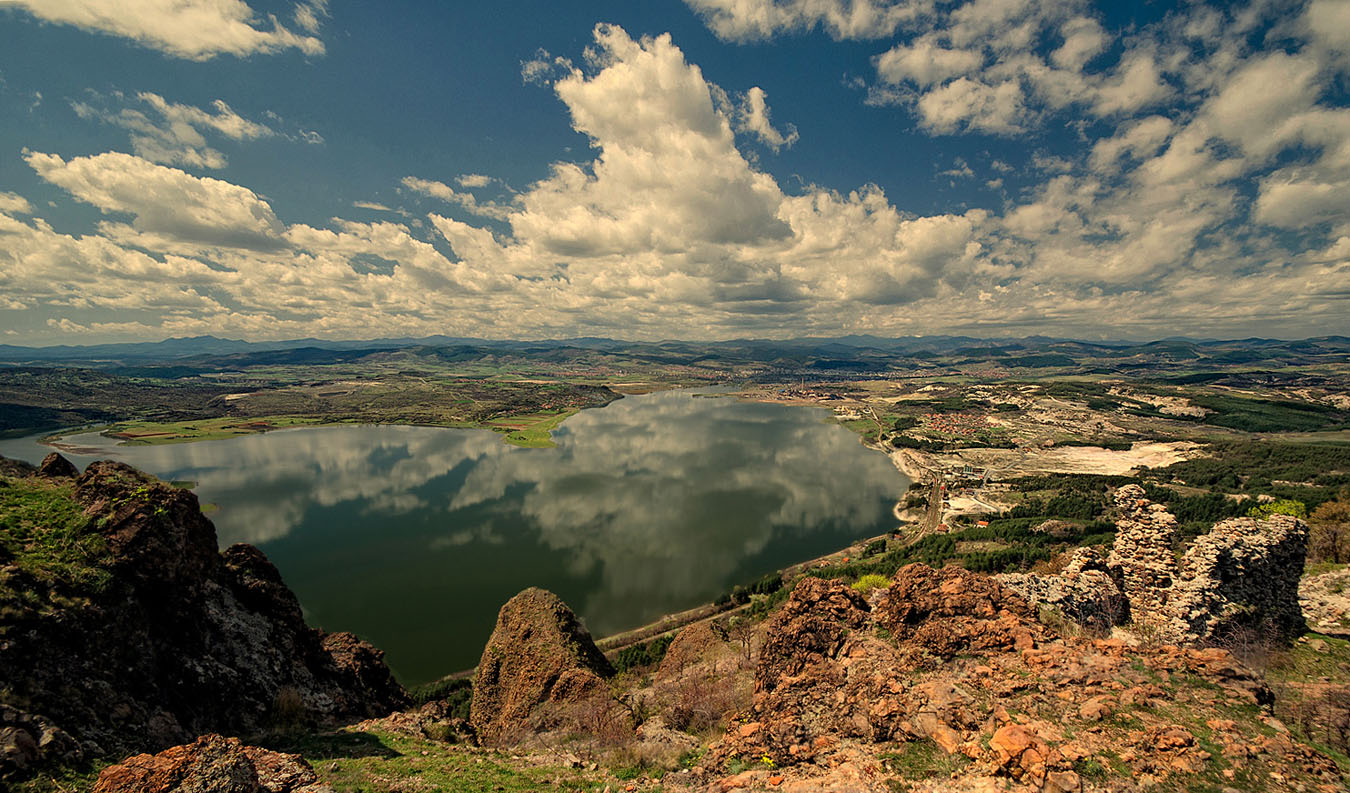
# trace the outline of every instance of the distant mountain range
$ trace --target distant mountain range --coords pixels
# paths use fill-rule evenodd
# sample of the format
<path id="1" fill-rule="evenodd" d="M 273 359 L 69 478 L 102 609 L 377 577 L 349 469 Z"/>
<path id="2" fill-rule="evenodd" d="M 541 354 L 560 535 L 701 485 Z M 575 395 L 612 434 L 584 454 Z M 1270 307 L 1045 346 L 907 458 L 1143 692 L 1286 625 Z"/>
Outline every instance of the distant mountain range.
<path id="1" fill-rule="evenodd" d="M 976 349 L 1029 350 L 1062 345 L 1099 350 L 1228 345 L 1253 349 L 1302 343 L 1347 342 L 1347 337 L 1331 336 L 1295 341 L 1259 338 L 1223 340 L 1174 337 L 1150 342 L 1114 341 L 1093 342 L 1042 336 L 997 339 L 947 335 L 898 337 L 892 338 L 867 335 L 789 339 L 741 339 L 721 341 L 688 341 L 632 342 L 600 337 L 582 337 L 552 340 L 495 340 L 467 337 L 438 336 L 389 338 L 365 340 L 331 340 L 307 338 L 278 341 L 252 342 L 207 335 L 167 339 L 157 342 L 40 346 L 0 345 L 0 364 L 29 364 L 41 362 L 124 362 L 134 360 L 156 360 L 304 349 L 329 350 L 390 350 L 414 347 L 468 347 L 517 351 L 564 348 L 616 351 L 640 349 L 675 348 L 731 349 L 769 353 L 785 351 L 872 350 L 894 353 L 951 352 L 964 347 Z"/>

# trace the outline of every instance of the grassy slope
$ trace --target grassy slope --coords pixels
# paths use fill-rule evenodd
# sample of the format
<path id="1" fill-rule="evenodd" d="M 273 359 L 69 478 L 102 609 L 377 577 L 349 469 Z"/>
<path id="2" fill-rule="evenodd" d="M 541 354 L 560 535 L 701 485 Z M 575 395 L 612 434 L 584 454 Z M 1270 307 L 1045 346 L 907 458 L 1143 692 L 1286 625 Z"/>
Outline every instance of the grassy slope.
<path id="1" fill-rule="evenodd" d="M 18 572 L 0 572 L 0 637 L 6 625 L 59 608 L 79 605 L 105 588 L 111 576 L 104 567 L 106 548 L 102 537 L 88 530 L 88 519 L 72 499 L 72 485 L 54 483 L 44 480 L 0 477 L 0 567 L 13 566 Z"/>

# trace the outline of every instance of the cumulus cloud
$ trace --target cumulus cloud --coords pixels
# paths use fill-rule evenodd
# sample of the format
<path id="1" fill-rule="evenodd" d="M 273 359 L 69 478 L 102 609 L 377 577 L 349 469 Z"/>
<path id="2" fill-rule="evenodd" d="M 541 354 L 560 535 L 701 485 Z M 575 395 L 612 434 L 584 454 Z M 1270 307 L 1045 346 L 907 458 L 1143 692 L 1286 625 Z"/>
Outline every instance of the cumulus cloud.
<path id="1" fill-rule="evenodd" d="M 589 334 L 639 338 L 963 331 L 1141 335 L 1171 332 L 1182 309 L 1207 333 L 1344 326 L 1345 277 L 1350 269 L 1350 115 L 1331 90 L 1340 62 L 1327 46 L 1304 36 L 1269 52 L 1255 49 L 1248 22 L 1222 12 L 1217 26 L 1197 13 L 1168 27 L 1180 37 L 1211 28 L 1224 38 L 1202 44 L 1215 68 L 1194 70 L 1166 34 L 1142 29 L 1122 49 L 1102 42 L 1074 8 L 1062 12 L 1054 28 L 1065 32 L 1036 62 L 1004 57 L 1007 79 L 998 83 L 981 35 L 1031 41 L 1047 28 L 1022 5 L 1008 2 L 987 9 L 992 27 L 975 14 L 951 16 L 960 33 L 932 40 L 933 47 L 986 53 L 975 77 L 929 67 L 900 53 L 889 67 L 932 133 L 1033 131 L 1057 110 L 1026 75 L 1046 86 L 1081 67 L 1095 72 L 1055 89 L 1085 115 L 1105 96 L 1118 104 L 1108 125 L 1082 125 L 1079 149 L 1031 152 L 1023 169 L 978 155 L 958 162 L 949 176 L 979 182 L 1024 181 L 996 206 L 921 216 L 898 207 L 874 184 L 841 191 L 808 184 L 788 190 L 742 151 L 747 93 L 730 102 L 667 36 L 634 39 L 617 26 L 598 26 L 590 56 L 580 67 L 556 58 L 547 84 L 591 147 L 591 156 L 554 164 L 545 178 L 494 201 L 485 175 L 407 176 L 399 189 L 441 202 L 418 221 L 363 223 L 334 219 L 324 227 L 283 223 L 266 200 L 244 186 L 205 179 L 126 153 L 71 158 L 29 152 L 25 157 L 41 178 L 109 215 L 93 234 L 57 233 L 22 198 L 0 199 L 0 309 L 54 314 L 72 334 L 145 324 L 167 334 L 226 332 L 255 337 L 437 333 L 516 338 Z M 1135 56 L 1159 66 L 1172 92 L 1158 101 L 1129 76 Z"/>
<path id="2" fill-rule="evenodd" d="M 72 107 L 81 118 L 97 120 L 128 130 L 133 150 L 137 155 L 158 163 L 183 165 L 191 167 L 218 169 L 225 167 L 227 160 L 221 152 L 209 146 L 204 133 L 211 133 L 236 141 L 274 136 L 276 132 L 266 125 L 245 119 L 233 110 L 222 100 L 213 101 L 211 110 L 169 102 L 157 94 L 142 91 L 134 98 L 152 111 L 153 116 L 135 107 L 128 107 L 114 111 L 85 102 L 73 102 Z M 109 98 L 115 101 L 124 98 L 116 94 Z M 103 100 L 96 96 L 93 101 Z"/>
<path id="3" fill-rule="evenodd" d="M 819 27 L 836 39 L 878 38 L 892 34 L 899 25 L 918 16 L 933 5 L 929 0 L 686 0 L 687 4 L 700 15 L 719 37 L 728 40 L 744 40 L 768 38 L 780 33 L 802 32 Z"/>
<path id="4" fill-rule="evenodd" d="M 160 236 L 169 241 L 215 246 L 272 249 L 282 245 L 281 226 L 271 207 L 251 190 L 217 179 L 196 177 L 181 170 L 158 165 L 135 156 L 113 152 L 66 161 L 57 155 L 26 151 L 25 160 L 40 177 L 107 213 L 133 216 L 132 227 L 136 232 Z"/>
<path id="5" fill-rule="evenodd" d="M 224 54 L 240 56 L 275 53 L 293 47 L 308 55 L 324 54 L 324 44 L 316 36 L 319 18 L 324 12 L 326 1 L 300 3 L 295 10 L 297 25 L 311 35 L 298 34 L 284 27 L 273 17 L 264 22 L 243 0 L 126 0 L 113 4 L 96 0 L 0 0 L 0 7 L 21 9 L 46 22 L 77 26 L 83 29 L 127 38 L 172 56 L 200 61 Z"/>
<path id="6" fill-rule="evenodd" d="M 417 193 L 437 199 L 460 207 L 471 214 L 499 220 L 506 220 L 512 211 L 507 207 L 492 201 L 480 202 L 474 194 L 458 191 L 443 182 L 407 176 L 401 182 L 404 187 Z M 461 176 L 460 184 L 464 185 Z M 488 177 L 482 177 L 485 181 Z"/>
<path id="7" fill-rule="evenodd" d="M 776 151 L 785 146 L 791 147 L 798 139 L 798 131 L 794 125 L 788 123 L 785 134 L 774 128 L 769 117 L 770 112 L 766 100 L 766 95 L 762 88 L 752 87 L 747 92 L 735 113 L 736 129 L 755 135 L 765 145 Z"/>

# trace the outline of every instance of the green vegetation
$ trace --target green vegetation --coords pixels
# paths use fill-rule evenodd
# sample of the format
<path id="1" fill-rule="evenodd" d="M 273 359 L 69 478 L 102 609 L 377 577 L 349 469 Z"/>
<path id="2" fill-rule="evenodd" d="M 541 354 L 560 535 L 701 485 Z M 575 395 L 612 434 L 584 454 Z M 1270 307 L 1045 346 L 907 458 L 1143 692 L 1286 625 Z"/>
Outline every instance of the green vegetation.
<path id="1" fill-rule="evenodd" d="M 612 664 L 617 672 L 622 673 L 633 669 L 653 667 L 661 663 L 675 635 L 671 633 L 653 639 L 647 642 L 630 646 L 619 651 L 612 660 Z"/>
<path id="2" fill-rule="evenodd" d="M 901 743 L 896 751 L 882 754 L 879 758 L 885 770 L 898 776 L 903 780 L 941 779 L 950 777 L 972 762 L 969 758 L 959 752 L 950 755 L 931 740 L 920 740 Z M 896 780 L 890 785 L 897 790 L 910 790 L 909 782 Z"/>
<path id="3" fill-rule="evenodd" d="M 1300 401 L 1252 398 L 1214 392 L 1198 392 L 1187 394 L 1192 404 L 1213 411 L 1202 419 L 1203 423 L 1251 432 L 1312 431 L 1338 427 L 1347 423 L 1344 413 L 1328 406 Z"/>
<path id="4" fill-rule="evenodd" d="M 233 417 L 162 423 L 145 421 L 125 422 L 114 425 L 102 431 L 103 435 L 121 439 L 120 443 L 131 446 L 154 445 L 225 439 L 277 429 L 318 424 L 322 420 L 314 418 L 283 416 L 273 416 L 264 418 L 247 418 Z"/>
<path id="5" fill-rule="evenodd" d="M 1259 519 L 1266 519 L 1275 515 L 1284 515 L 1302 518 L 1307 516 L 1307 506 L 1301 502 L 1289 499 L 1278 499 L 1271 502 L 1259 504 L 1247 510 L 1247 516 Z"/>
<path id="6" fill-rule="evenodd" d="M 889 585 L 890 579 L 884 575 L 874 574 L 863 574 L 857 581 L 852 584 L 852 588 L 860 593 L 867 594 L 875 589 L 885 587 Z"/>
<path id="7" fill-rule="evenodd" d="M 450 706 L 450 716 L 468 720 L 472 696 L 473 682 L 470 677 L 440 680 L 417 687 L 410 692 L 414 701 L 419 704 L 435 701 L 444 701 Z"/>
<path id="8" fill-rule="evenodd" d="M 106 568 L 107 552 L 103 537 L 90 530 L 89 520 L 72 498 L 73 485 L 53 483 L 45 480 L 0 477 L 0 566 L 12 566 L 17 572 L 0 572 L 0 623 L 12 627 L 26 617 L 47 613 L 53 609 L 81 605 L 108 587 L 112 577 Z"/>
<path id="9" fill-rule="evenodd" d="M 559 426 L 568 418 L 576 414 L 578 410 L 567 410 L 554 415 L 544 416 L 527 416 L 511 419 L 511 425 L 526 423 L 523 428 L 513 430 L 506 435 L 505 440 L 508 444 L 526 448 L 554 448 L 557 444 L 552 440 L 551 432 Z"/>
<path id="10" fill-rule="evenodd" d="M 368 793 L 391 790 L 442 790 L 466 793 L 531 793 L 543 789 L 570 791 L 594 791 L 604 788 L 598 775 L 575 769 L 544 766 L 524 766 L 494 752 L 382 731 L 338 731 L 333 733 L 287 735 L 270 742 L 267 748 L 301 755 L 314 767 L 321 780 L 339 793 Z"/>

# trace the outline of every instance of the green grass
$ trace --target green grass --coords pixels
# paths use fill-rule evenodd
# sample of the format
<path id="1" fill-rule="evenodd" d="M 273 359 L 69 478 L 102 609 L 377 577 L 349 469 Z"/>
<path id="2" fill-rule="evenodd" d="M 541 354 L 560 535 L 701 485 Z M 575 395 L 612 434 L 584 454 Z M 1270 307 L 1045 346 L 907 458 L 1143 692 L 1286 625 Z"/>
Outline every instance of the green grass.
<path id="1" fill-rule="evenodd" d="M 19 572 L 0 574 L 0 623 L 11 624 L 18 618 L 45 613 L 54 608 L 78 605 L 105 589 L 112 577 L 105 567 L 107 553 L 103 537 L 89 530 L 89 520 L 72 498 L 73 485 L 55 483 L 39 479 L 0 478 L 0 564 L 13 564 Z"/>
<path id="2" fill-rule="evenodd" d="M 599 774 L 575 769 L 543 766 L 512 767 L 508 760 L 495 753 L 393 733 L 340 731 L 326 734 L 293 736 L 270 742 L 269 748 L 301 754 L 315 769 L 322 781 L 339 793 L 373 793 L 397 789 L 434 791 L 526 793 L 543 789 L 565 791 L 596 791 L 604 788 Z"/>
<path id="3" fill-rule="evenodd" d="M 231 417 L 203 419 L 179 422 L 161 422 L 139 421 L 119 423 L 104 430 L 103 434 L 113 438 L 123 434 L 142 437 L 123 438 L 119 443 L 130 446 L 158 445 L 233 438 L 266 430 L 318 424 L 322 419 L 301 417 L 274 416 L 262 418 L 249 418 Z"/>
<path id="4" fill-rule="evenodd" d="M 896 751 L 883 754 L 879 757 L 885 769 L 908 780 L 914 780 L 949 777 L 972 762 L 965 755 L 959 753 L 948 755 L 932 740 L 922 740 L 902 743 Z"/>
<path id="5" fill-rule="evenodd" d="M 504 439 L 508 444 L 525 448 L 555 448 L 556 444 L 550 434 L 567 419 L 576 414 L 579 410 L 567 410 L 557 414 L 538 417 L 523 417 L 512 422 L 516 423 L 522 420 L 534 421 L 525 428 L 511 431 Z"/>
<path id="6" fill-rule="evenodd" d="M 76 769 L 62 769 L 50 770 L 33 778 L 17 782 L 9 782 L 12 793 L 85 793 L 92 789 L 100 771 L 109 763 L 102 761 L 88 768 Z"/>

